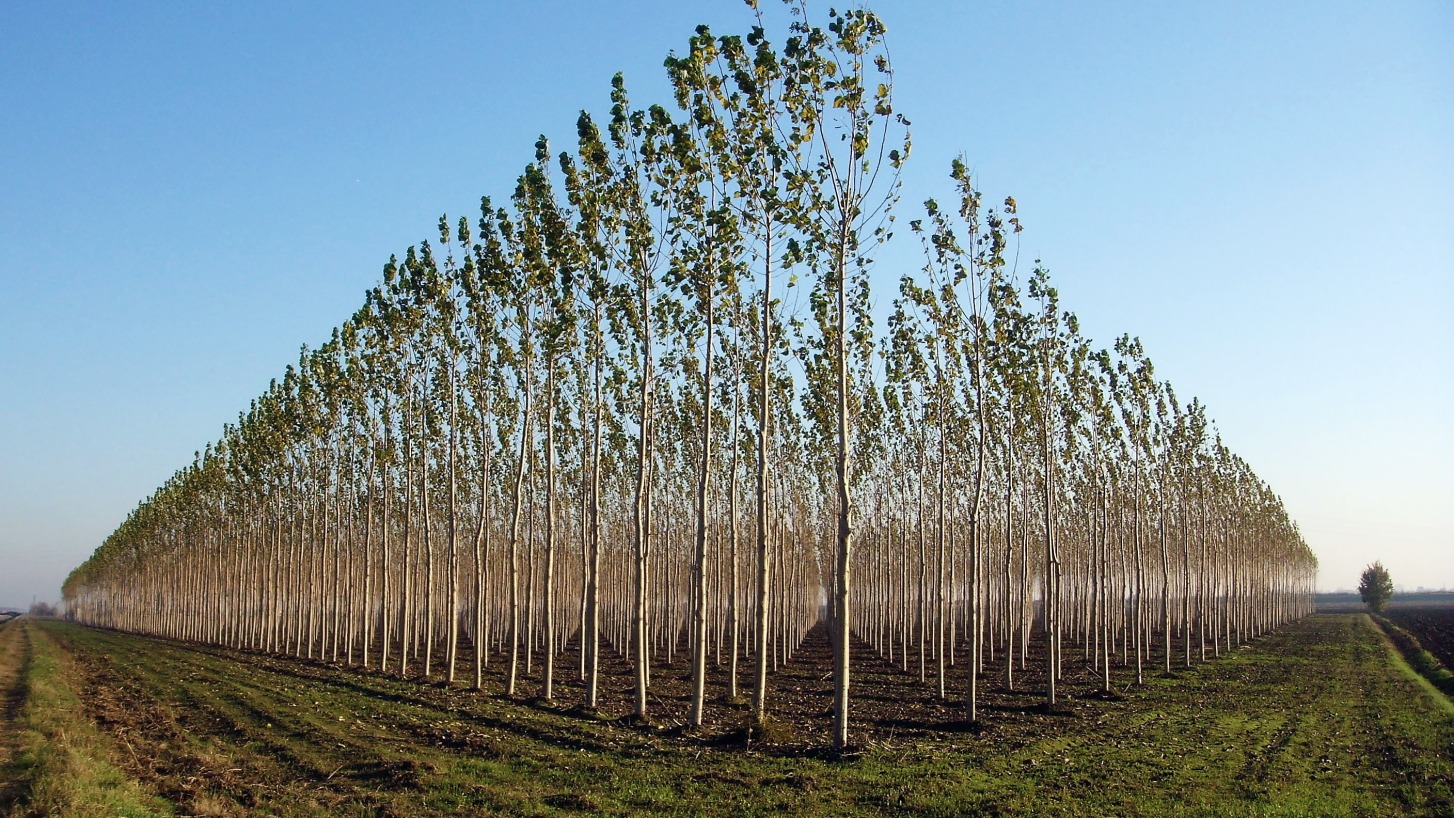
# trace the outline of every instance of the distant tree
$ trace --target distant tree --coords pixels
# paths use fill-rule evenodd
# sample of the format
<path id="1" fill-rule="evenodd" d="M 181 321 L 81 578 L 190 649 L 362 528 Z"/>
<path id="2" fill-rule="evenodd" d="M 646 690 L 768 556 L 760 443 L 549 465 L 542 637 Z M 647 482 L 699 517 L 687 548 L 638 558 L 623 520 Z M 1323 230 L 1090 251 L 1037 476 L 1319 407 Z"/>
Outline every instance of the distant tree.
<path id="1" fill-rule="evenodd" d="M 1393 594 L 1393 587 L 1389 572 L 1377 561 L 1362 571 L 1358 590 L 1363 601 L 1374 613 L 1381 612 Z"/>

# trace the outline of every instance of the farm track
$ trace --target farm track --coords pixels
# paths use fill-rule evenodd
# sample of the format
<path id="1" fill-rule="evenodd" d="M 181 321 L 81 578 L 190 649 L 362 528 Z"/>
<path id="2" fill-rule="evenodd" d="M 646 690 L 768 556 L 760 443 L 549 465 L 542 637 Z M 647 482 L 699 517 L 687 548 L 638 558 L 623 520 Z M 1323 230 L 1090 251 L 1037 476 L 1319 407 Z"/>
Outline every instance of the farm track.
<path id="1" fill-rule="evenodd" d="M 948 730 L 963 705 L 937 701 L 916 676 L 866 656 L 857 678 L 864 711 L 873 712 L 874 701 L 907 701 L 918 716 L 854 725 L 868 739 L 860 758 L 828 762 L 809 750 L 817 728 L 801 727 L 782 746 L 744 749 L 730 740 L 730 714 L 702 733 L 632 727 L 543 704 L 305 661 L 248 654 L 46 623 L 45 628 L 75 658 L 89 715 L 117 742 L 117 763 L 189 815 L 368 815 L 633 813 L 795 814 L 1170 814 L 1454 815 L 1454 724 L 1412 698 L 1419 694 L 1390 667 L 1387 652 L 1362 616 L 1315 616 L 1169 679 L 1149 671 L 1147 685 L 1118 699 L 1076 694 L 1054 712 L 1036 708 L 1033 694 L 992 691 L 978 731 Z M 773 680 L 783 713 L 827 708 L 826 658 L 811 638 Z M 653 674 L 666 692 L 679 682 L 680 665 Z M 627 685 L 614 675 L 610 695 L 620 695 Z M 674 694 L 663 693 L 661 710 L 674 710 Z"/>

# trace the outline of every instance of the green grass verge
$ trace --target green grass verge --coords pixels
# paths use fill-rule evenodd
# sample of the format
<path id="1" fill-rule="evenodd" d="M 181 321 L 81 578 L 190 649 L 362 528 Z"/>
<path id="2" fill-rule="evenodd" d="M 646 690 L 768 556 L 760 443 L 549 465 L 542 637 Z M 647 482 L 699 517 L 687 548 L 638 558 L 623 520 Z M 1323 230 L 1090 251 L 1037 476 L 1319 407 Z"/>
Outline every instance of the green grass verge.
<path id="1" fill-rule="evenodd" d="M 69 681 L 67 657 L 48 635 L 50 624 L 38 628 L 27 623 L 18 625 L 26 631 L 30 641 L 30 654 L 21 679 L 23 702 L 17 720 L 19 753 L 14 768 L 21 780 L 23 792 L 11 815 L 20 816 L 53 816 L 59 818 L 148 818 L 173 815 L 169 805 L 152 795 L 109 761 L 111 743 L 98 731 L 94 723 L 87 718 L 82 703 Z"/>

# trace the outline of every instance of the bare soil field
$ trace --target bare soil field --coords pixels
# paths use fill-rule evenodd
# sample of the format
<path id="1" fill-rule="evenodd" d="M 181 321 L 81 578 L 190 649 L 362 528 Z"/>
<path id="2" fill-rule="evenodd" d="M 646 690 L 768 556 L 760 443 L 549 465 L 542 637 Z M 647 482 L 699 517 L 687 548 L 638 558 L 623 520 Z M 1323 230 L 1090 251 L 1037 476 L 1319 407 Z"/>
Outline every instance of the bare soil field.
<path id="1" fill-rule="evenodd" d="M 1454 605 L 1431 606 L 1414 607 L 1391 607 L 1386 612 L 1386 617 L 1409 631 L 1418 639 L 1422 646 L 1440 660 L 1446 667 L 1454 668 Z"/>
<path id="2" fill-rule="evenodd" d="M 1454 608 L 1454 592 L 1440 591 L 1427 591 L 1423 592 L 1400 592 L 1395 594 L 1388 604 L 1386 610 L 1391 611 L 1407 608 Z M 1336 592 L 1334 593 L 1319 593 L 1314 596 L 1315 610 L 1320 613 L 1362 613 L 1368 610 L 1358 594 L 1353 592 Z"/>

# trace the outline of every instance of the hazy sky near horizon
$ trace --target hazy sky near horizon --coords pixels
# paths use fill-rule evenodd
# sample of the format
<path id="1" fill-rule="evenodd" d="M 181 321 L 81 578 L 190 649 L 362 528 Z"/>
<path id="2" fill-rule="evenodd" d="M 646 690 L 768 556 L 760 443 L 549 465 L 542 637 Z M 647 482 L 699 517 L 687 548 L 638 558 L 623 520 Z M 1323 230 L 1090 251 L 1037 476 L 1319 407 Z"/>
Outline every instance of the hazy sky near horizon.
<path id="1" fill-rule="evenodd" d="M 569 148 L 579 109 L 606 114 L 611 74 L 624 71 L 634 104 L 671 103 L 660 62 L 705 22 L 718 33 L 745 33 L 753 20 L 739 1 L 625 3 L 550 0 L 532 3 L 99 4 L 0 4 L 0 505 L 0 605 L 57 599 L 61 582 L 142 500 L 219 433 L 298 355 L 353 313 L 390 255 L 431 236 L 440 214 L 475 216 L 480 195 L 508 196 L 540 133 Z M 1016 196 L 1024 225 L 1022 258 L 1042 258 L 1087 335 L 1104 346 L 1124 331 L 1142 338 L 1161 378 L 1205 402 L 1228 444 L 1280 493 L 1321 562 L 1320 588 L 1352 588 L 1363 565 L 1381 559 L 1400 586 L 1454 587 L 1454 48 L 1454 5 L 1442 2 L 1143 4 L 999 4 L 888 0 L 872 5 L 888 24 L 897 109 L 911 120 L 914 145 L 898 213 L 913 219 L 927 196 L 948 196 L 948 162 L 962 153 L 990 201 Z M 886 305 L 900 270 L 919 263 L 919 247 L 905 233 L 879 255 L 875 296 Z"/>

